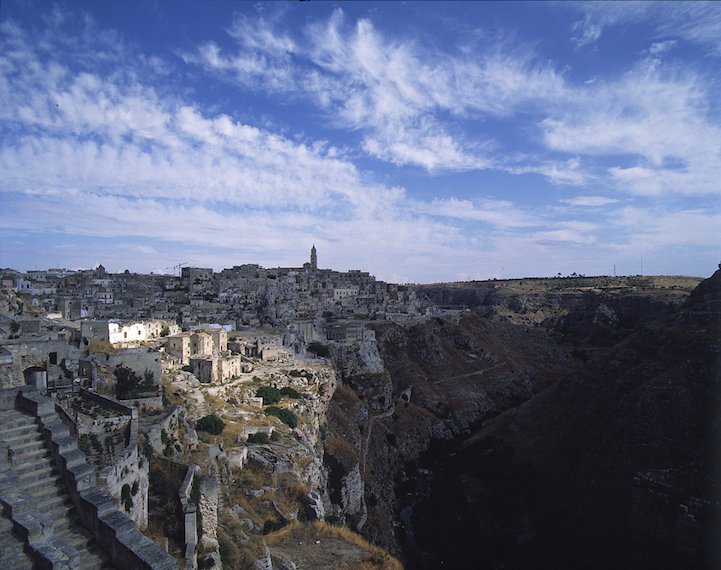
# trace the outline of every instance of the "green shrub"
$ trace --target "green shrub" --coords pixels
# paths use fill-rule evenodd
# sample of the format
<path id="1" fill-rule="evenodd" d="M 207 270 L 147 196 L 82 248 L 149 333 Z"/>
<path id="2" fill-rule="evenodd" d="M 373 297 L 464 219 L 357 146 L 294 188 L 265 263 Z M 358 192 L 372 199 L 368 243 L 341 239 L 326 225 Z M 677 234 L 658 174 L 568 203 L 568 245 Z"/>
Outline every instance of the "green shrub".
<path id="1" fill-rule="evenodd" d="M 293 428 L 297 427 L 298 423 L 298 418 L 293 412 L 289 410 L 271 406 L 264 411 L 268 415 L 274 416 L 278 418 L 285 424 L 289 427 Z"/>
<path id="2" fill-rule="evenodd" d="M 256 392 L 256 397 L 262 397 L 263 401 L 263 405 L 269 405 L 274 404 L 280 401 L 282 397 L 281 395 L 281 391 L 276 388 L 268 386 L 260 387 Z"/>
<path id="3" fill-rule="evenodd" d="M 263 527 L 263 534 L 268 534 L 276 531 L 282 528 L 288 524 L 288 520 L 281 516 L 279 518 L 265 521 Z"/>
<path id="4" fill-rule="evenodd" d="M 291 387 L 284 387 L 280 389 L 280 393 L 282 396 L 286 396 L 293 399 L 301 399 L 303 398 L 302 394 L 298 392 L 298 391 Z"/>
<path id="5" fill-rule="evenodd" d="M 85 454 L 89 454 L 91 450 L 91 443 L 90 438 L 88 434 L 81 434 L 79 438 L 78 446 L 80 450 L 84 452 Z"/>
<path id="6" fill-rule="evenodd" d="M 289 376 L 298 378 L 299 377 L 304 377 L 310 380 L 313 376 L 313 373 L 304 369 L 302 370 L 301 370 L 294 369 L 289 372 Z"/>
<path id="7" fill-rule="evenodd" d="M 221 418 L 216 414 L 210 414 L 199 419 L 196 423 L 196 429 L 199 431 L 204 431 L 213 435 L 220 435 L 225 427 L 225 424 Z"/>
<path id="8" fill-rule="evenodd" d="M 248 444 L 269 444 L 270 439 L 267 433 L 263 432 L 253 433 L 248 435 L 247 440 Z"/>

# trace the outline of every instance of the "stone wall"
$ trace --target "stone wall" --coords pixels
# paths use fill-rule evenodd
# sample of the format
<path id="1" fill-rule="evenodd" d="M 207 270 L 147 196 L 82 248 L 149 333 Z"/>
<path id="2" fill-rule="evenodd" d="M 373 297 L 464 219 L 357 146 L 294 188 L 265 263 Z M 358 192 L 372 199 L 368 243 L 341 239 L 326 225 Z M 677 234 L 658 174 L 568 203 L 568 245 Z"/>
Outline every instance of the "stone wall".
<path id="1" fill-rule="evenodd" d="M 148 516 L 149 465 L 146 459 L 138 453 L 138 410 L 119 401 L 81 388 L 81 394 L 105 407 L 118 411 L 123 414 L 123 418 L 107 418 L 105 422 L 116 423 L 128 422 L 126 445 L 122 452 L 115 457 L 112 464 L 100 470 L 98 474 L 98 483 L 118 501 L 119 508 L 125 512 L 141 529 L 147 526 Z M 96 427 L 104 433 L 103 422 L 99 422 Z"/>
<path id="2" fill-rule="evenodd" d="M 88 464 L 83 453 L 78 448 L 75 440 L 69 433 L 67 427 L 56 413 L 53 400 L 38 393 L 33 387 L 23 387 L 0 392 L 0 405 L 5 409 L 15 407 L 35 416 L 50 451 L 76 510 L 81 525 L 90 531 L 96 541 L 109 555 L 113 566 L 123 570 L 169 570 L 177 567 L 176 562 L 157 545 L 141 533 L 130 519 L 117 510 L 115 500 L 97 486 L 93 468 Z M 38 567 L 77 568 L 77 561 L 57 559 L 62 554 L 51 548 L 46 552 L 36 552 L 36 563 Z M 38 513 L 37 520 L 43 518 Z"/>
<path id="3" fill-rule="evenodd" d="M 153 375 L 156 383 L 160 383 L 162 373 L 160 352 L 156 351 L 149 351 L 146 349 L 127 349 L 114 354 L 109 355 L 102 353 L 95 353 L 86 358 L 97 365 L 104 365 L 111 369 L 121 365 L 129 368 L 141 378 L 143 378 L 146 370 L 150 371 Z"/>
<path id="4" fill-rule="evenodd" d="M 195 570 L 197 567 L 197 552 L 198 540 L 197 517 L 197 506 L 191 497 L 192 490 L 195 479 L 199 472 L 199 467 L 189 464 L 186 475 L 179 491 L 179 495 L 184 517 L 185 547 L 184 555 L 186 564 L 186 570 Z"/>
<path id="5" fill-rule="evenodd" d="M 214 475 L 200 477 L 200 504 L 202 533 L 201 545 L 204 552 L 209 552 L 216 551 L 219 547 L 217 532 L 218 518 L 219 482 L 218 477 Z"/>
<path id="6" fill-rule="evenodd" d="M 57 333 L 51 333 L 39 339 L 20 339 L 3 341 L 3 346 L 12 358 L 12 364 L 0 365 L 0 389 L 26 385 L 24 371 L 31 367 L 39 367 L 47 370 L 50 363 L 52 354 L 55 363 L 59 363 L 66 359 L 69 347 L 66 337 Z"/>
<path id="7" fill-rule="evenodd" d="M 168 413 L 162 416 L 151 425 L 145 424 L 144 431 L 150 444 L 155 452 L 162 455 L 166 444 L 162 433 L 165 432 L 165 437 L 169 437 L 176 441 L 180 441 L 180 429 L 183 424 L 181 420 L 181 414 L 186 408 L 177 406 L 171 409 Z"/>

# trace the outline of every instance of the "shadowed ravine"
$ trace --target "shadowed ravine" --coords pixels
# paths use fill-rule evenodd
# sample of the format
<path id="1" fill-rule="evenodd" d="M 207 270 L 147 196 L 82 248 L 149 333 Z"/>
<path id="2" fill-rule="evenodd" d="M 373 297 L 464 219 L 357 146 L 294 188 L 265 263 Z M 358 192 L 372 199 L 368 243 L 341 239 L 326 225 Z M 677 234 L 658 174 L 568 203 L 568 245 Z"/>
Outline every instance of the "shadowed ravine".
<path id="1" fill-rule="evenodd" d="M 403 557 L 408 568 L 716 568 L 719 509 L 717 445 L 719 439 L 719 361 L 721 272 L 717 272 L 684 301 L 661 290 L 596 293 L 555 291 L 529 296 L 494 293 L 497 300 L 475 306 L 456 323 L 437 320 L 404 329 L 390 326 L 376 328 L 380 350 L 389 378 L 348 378 L 338 410 L 360 430 L 357 460 L 345 456 L 346 465 L 362 460 L 365 494 L 364 535 Z M 394 398 L 394 413 L 384 413 L 376 397 L 391 390 Z"/>

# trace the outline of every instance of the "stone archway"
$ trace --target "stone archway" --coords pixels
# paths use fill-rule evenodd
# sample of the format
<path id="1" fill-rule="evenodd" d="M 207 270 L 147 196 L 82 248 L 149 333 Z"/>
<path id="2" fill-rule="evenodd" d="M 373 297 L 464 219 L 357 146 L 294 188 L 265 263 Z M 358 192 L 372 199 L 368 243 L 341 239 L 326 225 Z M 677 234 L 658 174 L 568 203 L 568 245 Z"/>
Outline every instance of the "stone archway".
<path id="1" fill-rule="evenodd" d="M 47 372 L 44 367 L 38 366 L 30 366 L 23 371 L 24 380 L 26 385 L 31 385 L 36 387 L 39 391 L 44 393 L 47 389 Z"/>

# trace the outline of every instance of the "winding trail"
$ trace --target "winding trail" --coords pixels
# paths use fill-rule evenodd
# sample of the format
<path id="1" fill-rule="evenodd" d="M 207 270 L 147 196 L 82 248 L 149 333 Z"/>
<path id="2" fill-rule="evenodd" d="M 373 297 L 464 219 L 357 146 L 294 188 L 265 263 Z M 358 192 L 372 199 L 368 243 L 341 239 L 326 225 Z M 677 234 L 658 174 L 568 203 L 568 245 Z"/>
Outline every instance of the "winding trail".
<path id="1" fill-rule="evenodd" d="M 450 377 L 437 380 L 431 382 L 431 384 L 439 384 L 455 380 L 484 374 L 498 368 L 502 366 L 506 366 L 506 362 L 499 362 L 499 363 L 483 369 Z M 410 386 L 412 387 L 419 383 L 418 382 Z"/>

